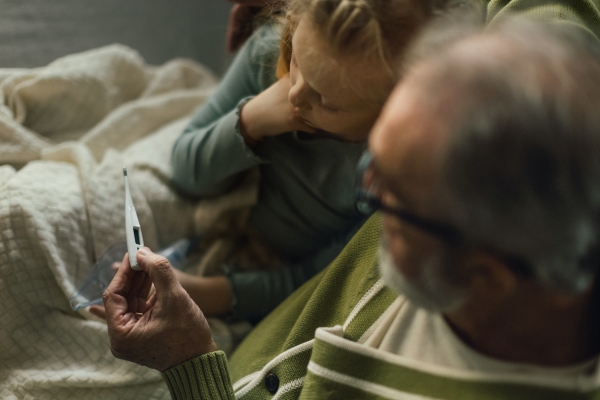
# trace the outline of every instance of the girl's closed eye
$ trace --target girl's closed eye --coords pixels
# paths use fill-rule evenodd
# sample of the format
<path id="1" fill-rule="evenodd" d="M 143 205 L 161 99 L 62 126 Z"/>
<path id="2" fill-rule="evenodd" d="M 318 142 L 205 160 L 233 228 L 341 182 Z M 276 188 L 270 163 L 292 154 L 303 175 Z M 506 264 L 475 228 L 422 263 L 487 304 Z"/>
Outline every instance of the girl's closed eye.
<path id="1" fill-rule="evenodd" d="M 336 108 L 326 105 L 322 102 L 322 98 L 321 95 L 315 92 L 315 93 L 318 97 L 318 100 L 317 105 L 323 110 L 328 113 L 333 114 L 335 114 L 340 110 Z M 290 59 L 290 65 L 297 66 L 297 65 L 294 52 L 292 51 Z"/>
<path id="2" fill-rule="evenodd" d="M 335 114 L 339 112 L 339 109 L 325 105 L 322 101 L 322 99 L 323 98 L 319 97 L 318 106 L 323 110 L 328 113 L 333 114 Z"/>

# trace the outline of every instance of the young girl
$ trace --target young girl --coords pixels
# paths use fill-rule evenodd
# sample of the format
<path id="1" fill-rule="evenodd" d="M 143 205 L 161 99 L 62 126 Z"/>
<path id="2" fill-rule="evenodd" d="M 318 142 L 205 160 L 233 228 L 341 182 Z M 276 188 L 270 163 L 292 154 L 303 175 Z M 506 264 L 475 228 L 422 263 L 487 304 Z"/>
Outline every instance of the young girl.
<path id="1" fill-rule="evenodd" d="M 280 38 L 275 24 L 267 24 L 258 29 L 240 52 L 214 95 L 196 114 L 173 148 L 172 159 L 175 182 L 187 193 L 198 196 L 216 196 L 230 189 L 244 171 L 259 165 L 261 176 L 258 202 L 251 210 L 249 224 L 288 267 L 254 272 L 235 271 L 226 277 L 200 277 L 179 273 L 180 282 L 207 315 L 219 315 L 232 312 L 239 318 L 263 317 L 300 285 L 328 265 L 363 223 L 366 217 L 355 208 L 354 175 L 357 162 L 365 148 L 368 134 L 396 80 L 394 64 L 409 40 L 435 11 L 428 0 L 290 0 L 287 21 Z"/>

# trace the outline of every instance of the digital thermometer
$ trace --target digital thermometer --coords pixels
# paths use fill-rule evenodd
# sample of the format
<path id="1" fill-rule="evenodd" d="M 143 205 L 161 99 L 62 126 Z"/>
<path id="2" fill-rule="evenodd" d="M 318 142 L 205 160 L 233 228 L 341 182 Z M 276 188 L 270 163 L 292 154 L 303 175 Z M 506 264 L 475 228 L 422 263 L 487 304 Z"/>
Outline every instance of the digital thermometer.
<path id="1" fill-rule="evenodd" d="M 123 172 L 125 180 L 125 217 L 126 231 L 127 247 L 131 268 L 137 271 L 142 270 L 138 265 L 136 257 L 137 251 L 144 246 L 143 238 L 138 218 L 134 207 L 129 188 L 126 167 L 124 167 Z"/>

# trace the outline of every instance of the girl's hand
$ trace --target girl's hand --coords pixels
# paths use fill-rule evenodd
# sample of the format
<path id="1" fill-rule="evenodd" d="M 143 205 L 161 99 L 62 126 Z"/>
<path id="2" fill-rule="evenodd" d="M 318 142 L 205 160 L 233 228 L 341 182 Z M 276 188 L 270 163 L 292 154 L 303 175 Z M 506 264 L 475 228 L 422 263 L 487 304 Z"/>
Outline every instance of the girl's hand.
<path id="1" fill-rule="evenodd" d="M 202 277 L 191 275 L 173 268 L 172 271 L 180 284 L 189 295 L 200 308 L 206 316 L 220 316 L 231 312 L 232 293 L 227 278 L 222 276 L 210 277 Z M 106 320 L 106 312 L 103 306 L 95 305 L 88 308 L 91 314 Z M 153 283 L 149 289 L 148 299 L 153 295 L 156 289 Z M 120 263 L 114 263 L 113 268 L 119 269 L 121 265 Z"/>
<path id="2" fill-rule="evenodd" d="M 173 269 L 175 276 L 181 285 L 188 293 L 193 300 L 202 310 L 206 316 L 219 316 L 227 313 L 231 311 L 232 294 L 229 282 L 226 277 L 222 276 L 208 277 L 202 277 L 189 274 Z"/>
<path id="3" fill-rule="evenodd" d="M 255 141 L 260 141 L 266 137 L 271 136 L 275 136 L 287 132 L 299 130 L 305 132 L 314 133 L 316 129 L 307 125 L 299 118 L 295 115 L 291 104 L 288 99 L 288 94 L 291 88 L 289 73 L 246 104 L 242 109 L 240 115 L 240 122 L 245 134 L 251 139 Z"/>

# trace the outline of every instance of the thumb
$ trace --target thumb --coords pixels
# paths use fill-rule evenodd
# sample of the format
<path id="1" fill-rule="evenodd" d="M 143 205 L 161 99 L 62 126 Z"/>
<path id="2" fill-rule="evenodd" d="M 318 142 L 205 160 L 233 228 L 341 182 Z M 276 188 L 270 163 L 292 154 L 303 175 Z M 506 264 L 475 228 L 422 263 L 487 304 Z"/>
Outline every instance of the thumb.
<path id="1" fill-rule="evenodd" d="M 177 278 L 168 260 L 164 257 L 153 253 L 150 249 L 146 247 L 137 251 L 136 257 L 138 264 L 142 267 L 143 271 L 149 275 L 152 282 L 155 286 L 157 293 L 167 293 L 176 291 L 178 284 Z"/>

